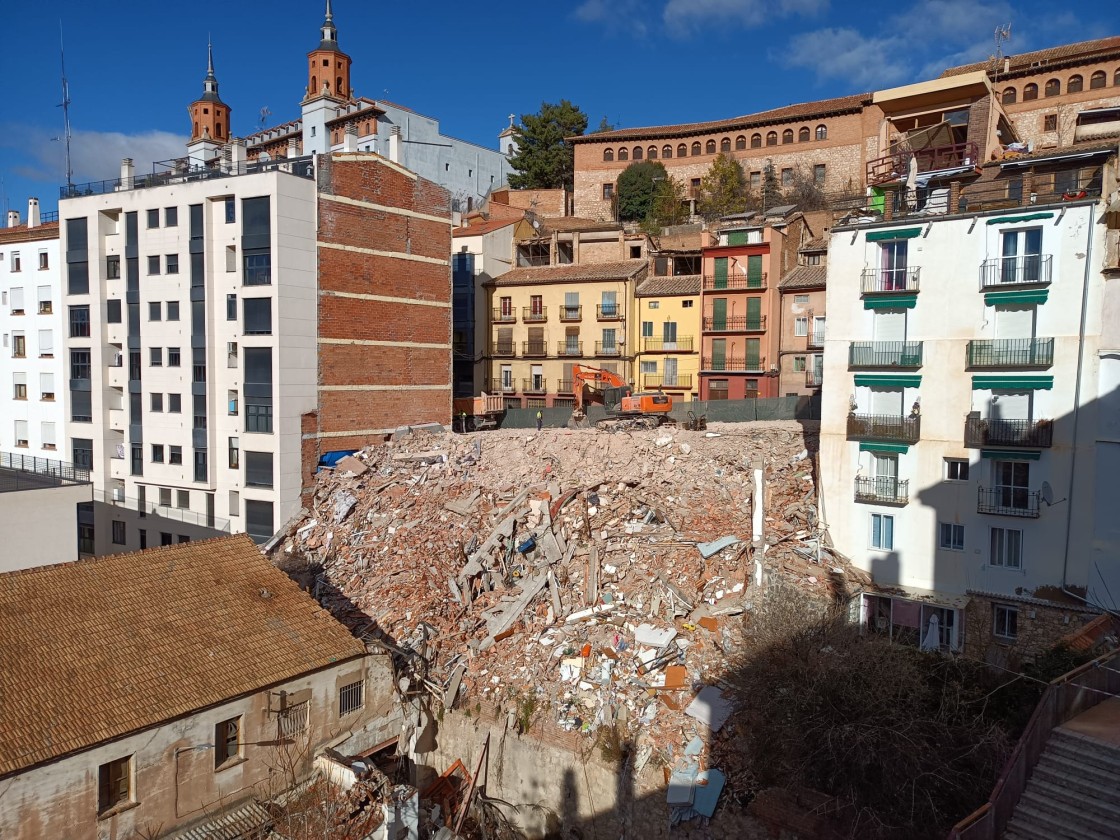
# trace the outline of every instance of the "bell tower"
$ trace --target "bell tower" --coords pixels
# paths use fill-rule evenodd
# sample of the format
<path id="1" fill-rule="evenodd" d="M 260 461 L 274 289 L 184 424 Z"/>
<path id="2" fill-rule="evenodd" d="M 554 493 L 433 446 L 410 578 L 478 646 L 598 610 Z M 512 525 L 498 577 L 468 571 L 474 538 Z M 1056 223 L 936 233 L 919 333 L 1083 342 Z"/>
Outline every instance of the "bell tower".
<path id="1" fill-rule="evenodd" d="M 188 110 L 190 115 L 192 126 L 190 139 L 188 143 L 188 153 L 191 158 L 203 163 L 218 156 L 221 148 L 230 138 L 230 108 L 220 99 L 217 80 L 214 71 L 212 45 L 208 42 L 208 67 L 202 95 L 190 105 Z"/>
<path id="2" fill-rule="evenodd" d="M 337 30 L 334 23 L 331 0 L 326 0 L 325 18 L 321 28 L 321 39 L 317 48 L 308 54 L 308 83 L 304 102 L 323 96 L 344 102 L 352 99 L 350 80 L 351 58 L 340 50 L 337 39 Z"/>

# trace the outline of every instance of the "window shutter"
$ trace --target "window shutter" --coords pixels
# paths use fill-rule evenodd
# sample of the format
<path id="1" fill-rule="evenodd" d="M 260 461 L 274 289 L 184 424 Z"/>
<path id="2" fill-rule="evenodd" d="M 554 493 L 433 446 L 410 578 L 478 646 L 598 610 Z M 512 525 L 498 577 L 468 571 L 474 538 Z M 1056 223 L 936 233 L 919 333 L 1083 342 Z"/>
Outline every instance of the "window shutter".
<path id="1" fill-rule="evenodd" d="M 761 326 L 761 309 L 762 299 L 757 297 L 752 297 L 747 299 L 747 330 L 758 330 Z"/>
<path id="2" fill-rule="evenodd" d="M 746 339 L 746 361 L 748 370 L 758 370 L 761 364 L 760 353 L 761 342 L 760 339 Z"/>
<path id="3" fill-rule="evenodd" d="M 728 277 L 728 259 L 725 257 L 720 257 L 715 259 L 714 272 L 714 289 L 726 289 Z"/>
<path id="4" fill-rule="evenodd" d="M 748 288 L 761 288 L 763 284 L 763 274 L 762 269 L 763 259 L 761 255 L 749 255 L 747 259 Z"/>
<path id="5" fill-rule="evenodd" d="M 727 326 L 726 322 L 727 304 L 727 299 L 723 298 L 715 298 L 713 301 L 713 330 L 720 331 L 726 330 Z"/>
<path id="6" fill-rule="evenodd" d="M 20 311 L 24 310 L 24 289 L 21 287 L 13 287 L 10 291 L 10 305 L 12 311 Z"/>
<path id="7" fill-rule="evenodd" d="M 39 351 L 40 355 L 53 355 L 53 330 L 39 330 Z"/>

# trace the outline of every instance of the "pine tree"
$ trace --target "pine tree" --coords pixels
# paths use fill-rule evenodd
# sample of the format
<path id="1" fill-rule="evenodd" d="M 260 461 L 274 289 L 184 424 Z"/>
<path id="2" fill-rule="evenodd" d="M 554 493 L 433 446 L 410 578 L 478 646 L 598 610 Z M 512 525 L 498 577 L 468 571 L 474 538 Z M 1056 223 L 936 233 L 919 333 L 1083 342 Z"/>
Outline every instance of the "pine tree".
<path id="1" fill-rule="evenodd" d="M 523 114 L 519 125 L 513 127 L 517 150 L 509 162 L 516 171 L 508 177 L 509 185 L 515 189 L 548 189 L 565 188 L 572 191 L 574 179 L 574 151 L 568 137 L 583 135 L 588 125 L 588 116 L 568 100 L 561 100 L 559 104 L 543 103 L 537 114 Z"/>
<path id="2" fill-rule="evenodd" d="M 669 180 L 664 165 L 658 161 L 641 161 L 629 165 L 620 175 L 617 181 L 616 190 L 618 201 L 618 216 L 621 221 L 640 221 L 649 217 L 657 183 Z"/>
<path id="3" fill-rule="evenodd" d="M 701 179 L 701 195 L 698 206 L 698 211 L 705 219 L 712 220 L 734 213 L 742 212 L 746 209 L 749 192 L 744 172 L 741 166 L 730 154 L 720 153 L 713 161 L 708 171 Z"/>

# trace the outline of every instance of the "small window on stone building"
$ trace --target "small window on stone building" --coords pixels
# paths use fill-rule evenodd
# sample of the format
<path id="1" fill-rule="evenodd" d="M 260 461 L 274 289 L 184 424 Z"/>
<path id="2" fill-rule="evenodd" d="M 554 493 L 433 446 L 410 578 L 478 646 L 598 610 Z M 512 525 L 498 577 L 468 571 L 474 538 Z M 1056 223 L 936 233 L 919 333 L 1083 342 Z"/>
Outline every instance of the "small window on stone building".
<path id="1" fill-rule="evenodd" d="M 794 173 L 792 168 L 783 168 L 781 171 L 781 183 L 783 187 L 789 187 L 793 185 Z"/>
<path id="2" fill-rule="evenodd" d="M 751 135 L 750 146 L 752 148 L 760 148 L 762 145 L 762 137 L 760 133 L 755 133 Z"/>
<path id="3" fill-rule="evenodd" d="M 614 158 L 614 152 L 612 148 L 604 149 L 603 156 L 603 160 L 606 162 L 613 162 Z"/>
<path id="4" fill-rule="evenodd" d="M 716 142 L 713 138 L 706 141 L 705 148 L 706 154 L 715 154 L 717 150 L 716 147 Z"/>
<path id="5" fill-rule="evenodd" d="M 627 161 L 629 158 L 629 152 L 626 148 L 621 148 L 618 152 L 618 161 Z"/>
<path id="6" fill-rule="evenodd" d="M 736 150 L 745 150 L 747 147 L 746 137 L 743 135 L 736 136 L 735 145 Z"/>
<path id="7" fill-rule="evenodd" d="M 1068 79 L 1067 84 L 1067 93 L 1072 93 L 1081 92 L 1083 89 L 1083 78 L 1080 74 L 1075 74 Z"/>
<path id="8" fill-rule="evenodd" d="M 1029 101 L 1036 100 L 1038 97 L 1038 85 L 1033 83 L 1025 85 L 1023 92 L 1023 101 Z"/>
<path id="9" fill-rule="evenodd" d="M 678 144 L 677 151 L 677 157 L 687 157 L 688 153 L 688 148 L 687 144 L 682 143 Z"/>
<path id="10" fill-rule="evenodd" d="M 815 132 L 815 137 L 817 141 L 822 141 L 827 139 L 827 127 L 823 124 L 817 126 Z"/>
<path id="11" fill-rule="evenodd" d="M 1003 90 L 1002 99 L 1003 104 L 1014 104 L 1017 100 L 1017 90 L 1013 87 L 1008 87 Z"/>
<path id="12" fill-rule="evenodd" d="M 810 129 L 806 126 L 804 126 L 799 129 L 798 136 L 798 142 L 808 142 L 811 138 L 811 134 Z"/>
<path id="13" fill-rule="evenodd" d="M 1100 89 L 1106 87 L 1107 78 L 1104 71 L 1095 71 L 1090 78 L 1090 89 Z"/>
<path id="14" fill-rule="evenodd" d="M 1057 131 L 1057 114 L 1050 114 L 1048 115 L 1044 115 L 1043 120 L 1043 131 Z"/>
<path id="15" fill-rule="evenodd" d="M 818 185 L 823 185 L 826 179 L 826 164 L 816 164 L 813 168 L 814 182 Z"/>
<path id="16" fill-rule="evenodd" d="M 793 143 L 794 137 L 794 133 L 792 129 L 784 129 L 782 136 L 782 143 L 785 144 Z"/>
<path id="17" fill-rule="evenodd" d="M 648 160 L 654 160 L 658 158 L 658 152 L 656 147 L 651 145 L 646 150 Z"/>
<path id="18" fill-rule="evenodd" d="M 673 150 L 671 145 L 665 144 L 662 148 L 661 153 L 663 158 L 667 159 L 671 159 L 673 155 Z"/>
<path id="19" fill-rule="evenodd" d="M 767 133 L 766 140 L 766 146 L 772 146 L 777 145 L 778 140 L 777 133 L 773 131 Z"/>
<path id="20" fill-rule="evenodd" d="M 345 716 L 361 709 L 364 704 L 363 681 L 359 680 L 339 688 L 339 717 Z"/>
<path id="21" fill-rule="evenodd" d="M 632 154 L 632 158 L 635 162 L 643 159 L 643 149 L 639 146 L 634 146 Z"/>
<path id="22" fill-rule="evenodd" d="M 692 156 L 698 156 L 702 154 L 702 144 L 698 141 L 692 142 L 691 151 Z"/>
<path id="23" fill-rule="evenodd" d="M 217 724 L 215 728 L 215 769 L 221 769 L 228 764 L 238 761 L 241 756 L 241 717 L 235 717 Z"/>
<path id="24" fill-rule="evenodd" d="M 1004 604 L 993 604 L 993 635 L 1002 640 L 1013 641 L 1017 639 L 1017 631 L 1018 607 Z"/>
<path id="25" fill-rule="evenodd" d="M 130 803 L 132 799 L 132 755 L 100 765 L 98 774 L 99 778 L 98 813 L 103 815 L 120 806 Z"/>
<path id="26" fill-rule="evenodd" d="M 1057 79 L 1050 79 L 1045 83 L 1044 94 L 1045 97 L 1051 97 L 1060 95 L 1061 91 L 1061 82 Z"/>
<path id="27" fill-rule="evenodd" d="M 731 140 L 727 137 L 723 137 L 720 142 L 720 150 L 723 152 L 727 152 L 731 151 Z"/>
<path id="28" fill-rule="evenodd" d="M 614 195 L 614 183 L 604 183 L 602 186 L 602 196 L 604 200 L 611 200 Z"/>

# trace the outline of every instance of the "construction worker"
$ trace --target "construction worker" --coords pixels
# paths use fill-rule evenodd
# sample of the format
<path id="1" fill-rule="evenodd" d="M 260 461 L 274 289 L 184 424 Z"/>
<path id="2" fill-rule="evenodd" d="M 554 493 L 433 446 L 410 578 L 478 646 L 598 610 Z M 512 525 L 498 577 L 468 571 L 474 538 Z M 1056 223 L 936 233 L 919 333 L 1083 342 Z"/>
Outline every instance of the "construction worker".
<path id="1" fill-rule="evenodd" d="M 536 421 L 537 431 L 540 432 L 543 426 L 543 413 L 539 408 L 536 414 Z"/>

